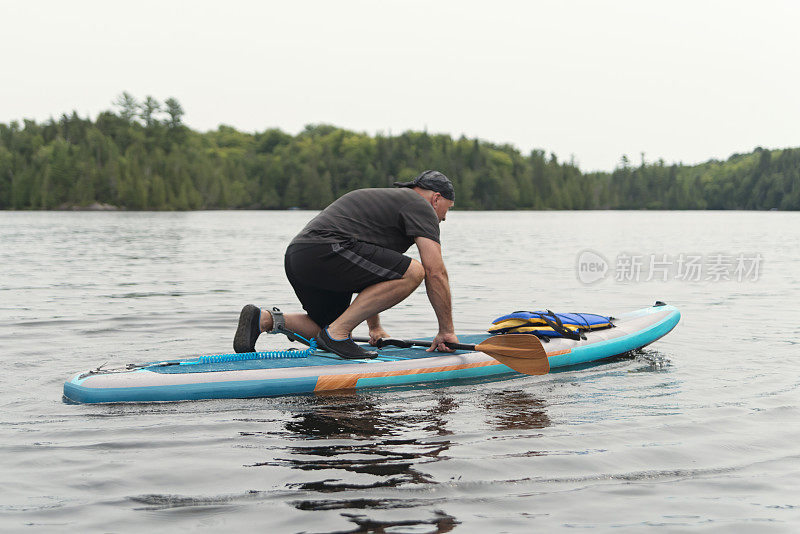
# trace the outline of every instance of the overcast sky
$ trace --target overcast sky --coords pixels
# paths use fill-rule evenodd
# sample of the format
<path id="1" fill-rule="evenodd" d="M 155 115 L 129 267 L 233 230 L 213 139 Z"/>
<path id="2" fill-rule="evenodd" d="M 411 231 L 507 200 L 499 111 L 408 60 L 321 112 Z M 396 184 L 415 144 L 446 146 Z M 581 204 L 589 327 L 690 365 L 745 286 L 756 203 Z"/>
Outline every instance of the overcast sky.
<path id="1" fill-rule="evenodd" d="M 800 147 L 800 2 L 794 1 L 492 1 L 261 1 L 110 1 L 30 2 L 0 0 L 0 45 L 3 59 L 0 74 L 0 122 L 30 118 L 45 120 L 73 110 L 93 118 L 125 90 L 137 97 L 177 98 L 186 110 L 186 124 L 205 131 L 224 123 L 249 132 L 277 127 L 294 134 L 310 123 L 327 123 L 371 134 L 422 130 L 512 144 L 525 152 L 538 147 L 567 160 L 572 154 L 583 170 L 611 170 L 624 153 L 637 163 L 643 151 L 647 160 L 692 163 L 763 147 Z"/>

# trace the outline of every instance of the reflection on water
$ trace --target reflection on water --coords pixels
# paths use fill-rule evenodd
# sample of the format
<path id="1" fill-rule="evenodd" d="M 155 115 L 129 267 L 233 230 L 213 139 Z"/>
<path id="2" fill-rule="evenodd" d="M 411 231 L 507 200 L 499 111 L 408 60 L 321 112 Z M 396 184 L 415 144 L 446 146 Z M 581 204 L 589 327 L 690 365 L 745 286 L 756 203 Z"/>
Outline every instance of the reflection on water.
<path id="1" fill-rule="evenodd" d="M 252 468 L 287 468 L 308 474 L 317 472 L 321 475 L 318 479 L 287 483 L 285 487 L 304 497 L 291 500 L 292 506 L 301 511 L 341 511 L 341 516 L 356 524 L 360 532 L 381 532 L 404 527 L 425 527 L 424 532 L 449 532 L 459 523 L 455 516 L 436 509 L 432 518 L 405 518 L 399 520 L 375 519 L 372 512 L 402 509 L 419 509 L 436 506 L 442 498 L 393 497 L 385 492 L 386 488 L 430 487 L 441 483 L 430 470 L 436 463 L 449 460 L 448 452 L 454 445 L 447 437 L 454 433 L 448 428 L 459 405 L 453 396 L 439 391 L 425 408 L 414 411 L 389 407 L 377 397 L 350 392 L 335 392 L 317 396 L 302 411 L 289 413 L 283 427 L 293 438 L 290 445 L 279 448 L 274 457 L 245 466 Z M 551 424 L 545 401 L 521 390 L 489 391 L 478 408 L 483 414 L 482 419 L 496 431 L 543 429 Z M 405 438 L 410 431 L 425 438 Z"/>
<path id="2" fill-rule="evenodd" d="M 406 413 L 401 411 L 389 413 L 378 408 L 369 398 L 350 392 L 319 396 L 311 409 L 292 416 L 285 424 L 286 430 L 303 441 L 286 448 L 287 457 L 280 457 L 250 465 L 256 467 L 281 465 L 305 471 L 322 471 L 341 470 L 343 478 L 335 479 L 328 478 L 318 481 L 290 485 L 302 489 L 330 492 L 356 488 L 394 487 L 406 484 L 421 484 L 434 482 L 430 476 L 415 468 L 415 464 L 439 460 L 451 443 L 447 440 L 392 439 L 392 435 L 398 435 L 411 428 L 421 428 L 426 431 L 438 430 L 441 435 L 447 435 L 445 416 L 455 408 L 454 400 L 446 395 L 439 396 L 435 406 L 421 412 Z M 345 479 L 347 473 L 368 474 L 378 478 L 367 483 L 354 483 Z M 325 444 L 330 439 L 337 439 L 337 444 Z M 347 439 L 344 443 L 338 442 L 343 438 Z"/>
<path id="3" fill-rule="evenodd" d="M 415 468 L 416 464 L 441 459 L 440 454 L 449 448 L 450 443 L 446 441 L 421 443 L 415 440 L 382 440 L 373 443 L 303 447 L 296 447 L 289 450 L 290 454 L 309 456 L 314 459 L 286 458 L 254 465 L 285 465 L 305 471 L 321 471 L 340 470 L 348 473 L 365 474 L 374 476 L 371 482 L 357 483 L 346 481 L 341 478 L 336 479 L 328 478 L 318 481 L 289 485 L 302 489 L 329 492 L 358 488 L 395 487 L 407 484 L 418 484 L 435 483 L 433 477 Z M 359 459 L 351 459 L 354 455 Z"/>
<path id="4" fill-rule="evenodd" d="M 314 406 L 311 411 L 296 415 L 286 425 L 286 429 L 307 438 L 349 437 L 358 438 L 393 435 L 405 429 L 418 427 L 426 431 L 435 431 L 442 436 L 448 434 L 445 423 L 445 416 L 453 411 L 457 406 L 452 397 L 444 394 L 437 396 L 435 406 L 418 411 L 390 410 L 378 408 L 371 397 L 350 391 L 335 391 L 315 395 Z"/>
<path id="5" fill-rule="evenodd" d="M 484 405 L 488 415 L 487 422 L 497 430 L 516 430 L 541 429 L 550 426 L 551 422 L 545 410 L 545 402 L 529 394 L 519 390 L 508 390 L 506 391 L 493 392 L 486 395 Z"/>
<path id="6" fill-rule="evenodd" d="M 370 532 L 382 533 L 385 532 L 402 532 L 396 527 L 429 525 L 433 526 L 434 530 L 427 529 L 423 531 L 415 529 L 411 531 L 403 530 L 406 532 L 429 532 L 444 533 L 452 531 L 459 522 L 452 517 L 440 511 L 434 511 L 435 517 L 429 520 L 414 520 L 382 521 L 372 520 L 364 516 L 353 514 L 341 514 L 358 525 L 359 529 L 351 532 L 365 533 Z"/>
<path id="7" fill-rule="evenodd" d="M 290 447 L 281 448 L 274 458 L 246 465 L 253 468 L 286 467 L 306 473 L 320 472 L 321 479 L 287 483 L 286 488 L 310 497 L 292 500 L 290 504 L 300 511 L 342 510 L 341 516 L 358 526 L 353 532 L 388 532 L 403 527 L 424 528 L 423 532 L 450 532 L 458 523 L 456 517 L 434 509 L 432 517 L 422 518 L 405 517 L 397 520 L 377 519 L 366 513 L 353 513 L 352 510 L 377 510 L 414 509 L 436 504 L 436 499 L 400 498 L 385 496 L 369 496 L 371 490 L 437 484 L 436 478 L 425 470 L 424 465 L 447 459 L 446 453 L 452 444 L 448 439 L 408 439 L 400 437 L 411 429 L 427 436 L 447 436 L 447 417 L 458 405 L 451 396 L 438 394 L 433 405 L 421 411 L 409 412 L 402 410 L 381 408 L 371 397 L 349 392 L 333 392 L 315 397 L 310 407 L 299 413 L 292 413 L 283 426 L 293 437 Z M 335 494 L 359 492 L 358 496 L 337 499 Z M 368 496 L 360 496 L 360 491 L 366 491 Z"/>

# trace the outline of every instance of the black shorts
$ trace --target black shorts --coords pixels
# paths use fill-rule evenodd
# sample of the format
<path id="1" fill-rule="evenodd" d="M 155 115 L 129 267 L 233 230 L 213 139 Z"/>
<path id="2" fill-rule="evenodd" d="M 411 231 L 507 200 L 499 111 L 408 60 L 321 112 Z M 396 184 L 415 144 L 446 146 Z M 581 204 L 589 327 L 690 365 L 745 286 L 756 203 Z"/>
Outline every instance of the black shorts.
<path id="1" fill-rule="evenodd" d="M 380 282 L 402 278 L 411 263 L 411 258 L 395 251 L 371 244 L 354 240 L 340 243 L 308 244 L 301 243 L 290 245 L 285 254 L 285 269 L 288 279 L 303 307 L 313 321 L 323 328 L 327 326 L 342 314 L 350 305 L 353 294 Z"/>

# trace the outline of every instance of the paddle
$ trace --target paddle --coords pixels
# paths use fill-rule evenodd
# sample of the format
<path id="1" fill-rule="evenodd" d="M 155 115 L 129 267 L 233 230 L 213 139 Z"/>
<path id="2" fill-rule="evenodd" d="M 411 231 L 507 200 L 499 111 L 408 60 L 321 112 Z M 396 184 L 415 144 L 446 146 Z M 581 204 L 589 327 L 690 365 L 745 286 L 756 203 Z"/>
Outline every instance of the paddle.
<path id="1" fill-rule="evenodd" d="M 488 355 L 518 372 L 530 375 L 540 375 L 549 373 L 549 361 L 545 350 L 541 342 L 536 336 L 529 334 L 504 334 L 490 337 L 477 345 L 447 343 L 447 346 L 455 350 L 479 351 Z M 415 346 L 424 347 L 430 347 L 431 341 L 409 340 L 403 340 L 387 338 L 378 340 L 377 347 L 393 346 L 408 348 Z M 352 338 L 357 342 L 369 342 L 369 338 Z"/>

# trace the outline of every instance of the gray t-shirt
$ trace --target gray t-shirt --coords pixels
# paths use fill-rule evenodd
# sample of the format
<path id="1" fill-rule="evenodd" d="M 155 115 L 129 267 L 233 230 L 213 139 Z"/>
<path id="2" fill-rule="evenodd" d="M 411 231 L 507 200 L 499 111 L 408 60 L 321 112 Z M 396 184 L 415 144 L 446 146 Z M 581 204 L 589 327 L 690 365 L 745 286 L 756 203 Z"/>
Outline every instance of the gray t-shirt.
<path id="1" fill-rule="evenodd" d="M 387 248 L 402 253 L 412 245 L 415 237 L 425 237 L 440 243 L 439 222 L 436 213 L 428 201 L 413 190 L 406 188 L 375 188 L 351 191 L 332 203 L 307 224 L 305 228 L 293 239 L 290 245 L 305 243 L 335 243 L 354 239 Z"/>

